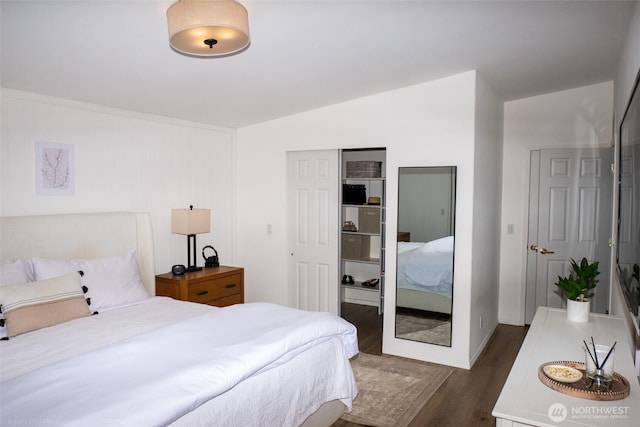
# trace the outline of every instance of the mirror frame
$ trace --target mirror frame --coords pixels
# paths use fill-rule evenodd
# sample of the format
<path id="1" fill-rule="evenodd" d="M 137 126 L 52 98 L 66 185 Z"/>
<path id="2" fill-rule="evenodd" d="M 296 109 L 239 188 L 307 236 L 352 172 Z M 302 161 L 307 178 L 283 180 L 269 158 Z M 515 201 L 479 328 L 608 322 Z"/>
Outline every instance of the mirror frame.
<path id="1" fill-rule="evenodd" d="M 397 222 L 396 272 L 395 282 L 396 286 L 396 297 L 394 321 L 394 338 L 403 339 L 448 347 L 452 347 L 453 315 L 453 294 L 455 263 L 455 223 L 457 200 L 457 166 L 425 166 L 423 167 L 398 167 Z M 448 194 L 442 194 L 441 199 L 436 206 L 428 210 L 437 212 L 429 217 L 444 215 L 444 219 L 433 228 L 430 233 L 416 233 L 415 229 L 402 230 L 403 207 L 407 205 L 403 190 L 403 172 L 419 175 L 440 174 L 448 180 L 448 186 L 439 181 L 434 183 L 432 188 L 449 188 Z M 417 283 L 418 278 L 417 274 L 423 271 L 429 276 L 443 284 L 440 290 L 450 294 L 450 296 L 435 292 L 425 301 L 421 290 L 410 290 L 405 293 L 404 297 L 400 297 L 400 281 L 406 283 L 407 277 L 405 267 L 409 267 L 409 279 Z M 410 243 L 404 251 L 400 253 L 401 238 L 407 238 Z M 425 269 L 423 262 L 433 258 L 437 269 L 430 267 Z M 429 204 L 419 203 L 414 207 L 425 213 Z M 399 314 L 403 316 L 405 330 L 399 332 Z M 438 268 L 442 264 L 451 266 L 451 270 Z M 432 328 L 434 333 L 432 337 L 425 336 Z M 431 201 L 431 198 L 421 197 L 418 200 Z M 417 218 L 424 223 L 423 216 Z M 423 301 L 431 305 L 423 306 Z M 416 234 L 418 242 L 413 241 Z M 414 288 L 420 285 L 410 284 Z M 427 186 L 419 185 L 423 189 Z M 416 195 L 411 193 L 410 198 Z"/>

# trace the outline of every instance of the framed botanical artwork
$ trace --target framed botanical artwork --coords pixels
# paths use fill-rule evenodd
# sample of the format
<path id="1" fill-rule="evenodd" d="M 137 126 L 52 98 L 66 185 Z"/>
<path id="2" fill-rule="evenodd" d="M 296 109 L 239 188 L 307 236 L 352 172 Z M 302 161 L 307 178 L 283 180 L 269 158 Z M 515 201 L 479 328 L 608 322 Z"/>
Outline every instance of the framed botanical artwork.
<path id="1" fill-rule="evenodd" d="M 72 195 L 75 191 L 75 169 L 74 146 L 71 144 L 35 141 L 35 180 L 36 194 L 43 195 Z"/>

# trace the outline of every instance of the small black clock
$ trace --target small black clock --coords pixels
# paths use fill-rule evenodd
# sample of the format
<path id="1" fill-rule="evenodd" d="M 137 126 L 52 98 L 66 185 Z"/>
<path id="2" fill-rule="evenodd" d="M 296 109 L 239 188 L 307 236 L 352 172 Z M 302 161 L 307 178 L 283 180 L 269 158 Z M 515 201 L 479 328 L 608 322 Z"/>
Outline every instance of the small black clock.
<path id="1" fill-rule="evenodd" d="M 171 271 L 173 275 L 181 275 L 185 274 L 186 270 L 186 267 L 183 265 L 178 264 L 180 265 L 173 265 Z"/>

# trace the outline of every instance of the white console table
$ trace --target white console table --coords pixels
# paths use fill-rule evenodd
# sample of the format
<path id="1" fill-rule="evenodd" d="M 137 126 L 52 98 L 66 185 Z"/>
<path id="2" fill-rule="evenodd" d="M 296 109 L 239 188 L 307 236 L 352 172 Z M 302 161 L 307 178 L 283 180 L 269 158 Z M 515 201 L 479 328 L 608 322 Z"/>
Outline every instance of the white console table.
<path id="1" fill-rule="evenodd" d="M 540 307 L 537 312 L 492 413 L 496 420 L 497 427 L 530 426 L 640 426 L 640 386 L 637 379 L 626 332 L 622 319 L 601 315 L 591 315 L 589 323 L 578 323 L 567 321 L 565 310 Z M 583 340 L 589 342 L 592 335 L 596 343 L 611 345 L 617 340 L 614 370 L 626 378 L 630 384 L 630 395 L 624 399 L 613 401 L 597 401 L 573 397 L 554 390 L 543 384 L 538 377 L 539 366 L 544 363 L 554 361 L 584 361 Z"/>

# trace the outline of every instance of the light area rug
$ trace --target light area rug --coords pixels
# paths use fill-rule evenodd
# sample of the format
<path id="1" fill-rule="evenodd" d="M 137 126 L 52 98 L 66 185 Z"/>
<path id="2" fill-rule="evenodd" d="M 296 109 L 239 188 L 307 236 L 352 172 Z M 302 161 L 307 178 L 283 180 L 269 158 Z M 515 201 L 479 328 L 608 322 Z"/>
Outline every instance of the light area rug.
<path id="1" fill-rule="evenodd" d="M 404 314 L 398 313 L 396 316 L 396 337 L 411 340 L 418 341 L 447 346 L 451 346 L 451 324 L 450 320 L 446 320 L 421 316 L 416 316 L 409 314 Z"/>
<path id="2" fill-rule="evenodd" d="M 413 318 L 410 316 L 405 316 L 397 315 L 396 330 L 396 337 L 410 340 L 430 343 L 440 345 L 447 346 L 451 346 L 451 323 L 447 321 L 428 319 Z"/>
<path id="3" fill-rule="evenodd" d="M 406 427 L 452 372 L 449 368 L 438 366 L 433 366 L 394 357 L 377 356 L 361 353 L 351 361 L 358 388 L 358 393 L 353 403 L 353 408 L 351 412 L 343 415 L 342 419 L 351 422 L 364 425 L 380 427 Z"/>

